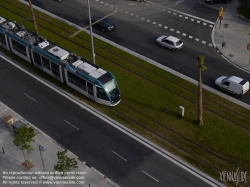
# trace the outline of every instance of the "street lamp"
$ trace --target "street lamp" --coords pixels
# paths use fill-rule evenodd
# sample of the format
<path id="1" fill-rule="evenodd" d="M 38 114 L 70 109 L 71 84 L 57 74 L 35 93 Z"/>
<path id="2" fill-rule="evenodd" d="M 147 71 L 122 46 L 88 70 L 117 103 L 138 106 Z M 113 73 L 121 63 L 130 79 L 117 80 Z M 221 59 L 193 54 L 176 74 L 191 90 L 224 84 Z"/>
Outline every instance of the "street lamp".
<path id="1" fill-rule="evenodd" d="M 91 15 L 90 8 L 90 4 L 89 0 L 87 0 L 88 10 L 89 14 L 89 18 L 90 32 L 91 41 L 92 53 L 92 59 L 94 64 L 95 64 L 95 60 L 94 45 L 92 31 Z"/>

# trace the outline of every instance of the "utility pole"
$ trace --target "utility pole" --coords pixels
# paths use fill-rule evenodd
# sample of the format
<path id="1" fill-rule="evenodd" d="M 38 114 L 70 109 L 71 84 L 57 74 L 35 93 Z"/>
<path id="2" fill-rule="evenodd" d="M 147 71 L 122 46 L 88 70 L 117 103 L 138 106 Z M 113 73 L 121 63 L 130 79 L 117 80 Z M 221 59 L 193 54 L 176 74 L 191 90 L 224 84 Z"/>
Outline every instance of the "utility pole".
<path id="1" fill-rule="evenodd" d="M 92 28 L 91 19 L 90 4 L 89 0 L 87 0 L 88 10 L 89 15 L 88 13 L 89 18 L 90 32 L 91 41 L 92 53 L 92 58 L 94 65 L 95 63 L 95 58 L 94 45 L 92 33 Z"/>
<path id="2" fill-rule="evenodd" d="M 34 26 L 36 34 L 38 34 L 38 30 L 35 18 L 35 16 L 32 5 L 31 0 L 29 0 L 29 4 L 32 15 Z"/>

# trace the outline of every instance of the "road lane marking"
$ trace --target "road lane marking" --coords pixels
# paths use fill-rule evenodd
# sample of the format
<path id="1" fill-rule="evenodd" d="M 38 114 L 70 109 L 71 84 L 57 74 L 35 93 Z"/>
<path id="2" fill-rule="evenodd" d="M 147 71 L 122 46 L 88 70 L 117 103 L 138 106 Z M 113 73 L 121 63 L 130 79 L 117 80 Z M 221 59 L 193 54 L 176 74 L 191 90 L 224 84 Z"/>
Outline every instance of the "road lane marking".
<path id="1" fill-rule="evenodd" d="M 171 11 L 184 15 L 197 19 L 211 24 L 214 24 L 214 22 L 204 19 L 191 15 L 186 13 L 182 12 L 169 8 L 166 7 L 152 2 L 148 1 L 147 2 L 155 5 L 166 9 L 170 11 Z"/>
<path id="2" fill-rule="evenodd" d="M 172 29 L 171 27 L 170 31 L 174 31 L 173 27 Z"/>
<path id="3" fill-rule="evenodd" d="M 175 32 L 179 34 L 180 32 L 181 31 L 177 31 Z"/>
<path id="4" fill-rule="evenodd" d="M 114 151 L 110 151 L 113 153 L 124 160 L 127 161 L 127 160 L 115 152 Z"/>
<path id="5" fill-rule="evenodd" d="M 206 41 L 202 41 L 203 44 L 206 44 Z"/>
<path id="6" fill-rule="evenodd" d="M 164 26 L 164 29 L 168 29 L 168 27 L 166 26 Z"/>
<path id="7" fill-rule="evenodd" d="M 190 35 L 189 38 L 192 39 L 194 37 Z"/>
<path id="8" fill-rule="evenodd" d="M 23 94 L 25 95 L 34 101 L 37 101 L 34 99 L 30 96 L 25 93 Z"/>
<path id="9" fill-rule="evenodd" d="M 181 34 L 184 36 L 186 36 L 186 33 Z"/>
<path id="10" fill-rule="evenodd" d="M 152 22 L 152 24 L 156 24 L 156 22 Z"/>
<path id="11" fill-rule="evenodd" d="M 159 27 L 162 27 L 162 24 L 158 24 Z"/>
<path id="12" fill-rule="evenodd" d="M 144 171 L 142 169 L 142 172 L 150 177 L 156 181 L 159 182 L 158 180 L 150 175 Z"/>
<path id="13" fill-rule="evenodd" d="M 70 123 L 66 120 L 63 120 L 70 125 L 78 130 L 80 129 Z"/>
<path id="14" fill-rule="evenodd" d="M 199 39 L 197 38 L 194 40 L 199 41 Z"/>

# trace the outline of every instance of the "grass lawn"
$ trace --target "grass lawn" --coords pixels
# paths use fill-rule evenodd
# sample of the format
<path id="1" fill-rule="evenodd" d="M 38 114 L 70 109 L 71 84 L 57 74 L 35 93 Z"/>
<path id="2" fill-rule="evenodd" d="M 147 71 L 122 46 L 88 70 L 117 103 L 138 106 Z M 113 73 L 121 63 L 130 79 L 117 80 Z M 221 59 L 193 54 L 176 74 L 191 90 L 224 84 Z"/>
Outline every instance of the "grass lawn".
<path id="1" fill-rule="evenodd" d="M 5 51 L 3 51 L 19 61 L 22 65 L 65 90 L 117 121 L 181 158 L 216 179 L 220 179 L 219 171 L 236 171 L 239 165 L 245 171 L 250 171 L 250 131 L 243 128 L 241 126 L 250 128 L 250 111 L 235 104 L 210 92 L 203 90 L 204 98 L 203 102 L 204 110 L 204 125 L 200 127 L 197 124 L 197 86 L 125 52 L 95 38 L 94 38 L 96 58 L 96 64 L 112 72 L 115 76 L 121 89 L 122 99 L 121 103 L 115 107 L 106 107 L 93 102 L 27 63 Z M 88 34 L 82 32 L 73 38 L 68 37 L 78 30 L 70 26 L 65 23 L 43 14 L 42 12 L 35 11 L 39 34 L 48 39 L 84 58 L 91 61 L 92 57 L 91 53 L 90 38 Z M 25 18 L 30 17 L 29 7 L 15 0 L 6 0 L 1 2 L 0 7 L 0 15 L 8 19 L 13 20 L 19 23 Z M 178 110 L 179 106 L 185 106 L 185 116 L 181 118 L 178 114 Z M 23 24 L 28 29 L 33 30 L 33 23 L 28 21 Z M 196 56 L 193 56 L 193 63 L 196 63 Z M 103 56 L 109 57 L 107 60 Z M 197 68 L 197 78 L 198 76 L 198 66 Z M 168 111 L 163 110 L 168 107 Z M 235 114 L 236 110 L 240 114 Z"/>

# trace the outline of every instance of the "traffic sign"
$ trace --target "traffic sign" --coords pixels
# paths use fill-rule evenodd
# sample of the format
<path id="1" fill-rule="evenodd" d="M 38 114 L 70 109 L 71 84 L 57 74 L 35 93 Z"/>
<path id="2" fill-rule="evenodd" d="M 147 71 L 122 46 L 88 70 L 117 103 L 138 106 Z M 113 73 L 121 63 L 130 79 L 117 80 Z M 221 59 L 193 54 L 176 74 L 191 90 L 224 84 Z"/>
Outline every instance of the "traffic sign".
<path id="1" fill-rule="evenodd" d="M 222 20 L 223 20 L 223 16 L 219 16 L 219 19 Z"/>

